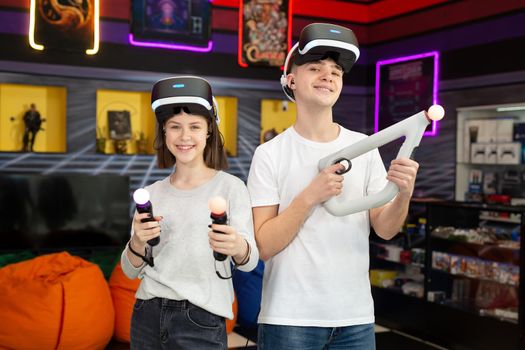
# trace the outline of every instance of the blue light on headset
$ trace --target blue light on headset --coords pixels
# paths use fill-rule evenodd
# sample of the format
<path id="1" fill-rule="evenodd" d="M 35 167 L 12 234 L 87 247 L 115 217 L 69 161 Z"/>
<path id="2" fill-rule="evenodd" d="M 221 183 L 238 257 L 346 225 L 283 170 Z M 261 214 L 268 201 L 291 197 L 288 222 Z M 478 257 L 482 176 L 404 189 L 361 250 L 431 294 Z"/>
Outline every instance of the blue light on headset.
<path id="1" fill-rule="evenodd" d="M 333 29 L 328 30 L 332 33 L 341 34 L 341 31 Z"/>
<path id="2" fill-rule="evenodd" d="M 176 88 L 181 88 L 185 87 L 185 84 L 181 83 L 177 83 L 179 84 L 175 84 L 171 87 Z"/>

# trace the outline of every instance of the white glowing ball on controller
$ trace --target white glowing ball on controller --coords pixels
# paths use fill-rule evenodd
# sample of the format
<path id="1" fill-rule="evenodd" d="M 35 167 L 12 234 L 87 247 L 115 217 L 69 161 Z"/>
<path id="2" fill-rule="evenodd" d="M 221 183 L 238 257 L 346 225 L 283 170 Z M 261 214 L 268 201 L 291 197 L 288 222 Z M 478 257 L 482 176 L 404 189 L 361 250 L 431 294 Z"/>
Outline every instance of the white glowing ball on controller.
<path id="1" fill-rule="evenodd" d="M 142 188 L 140 188 L 136 190 L 133 195 L 133 198 L 136 203 L 141 205 L 145 204 L 149 201 L 150 197 L 150 195 L 148 191 Z"/>
<path id="2" fill-rule="evenodd" d="M 441 120 L 444 116 L 445 112 L 443 107 L 440 105 L 434 104 L 436 105 L 432 105 L 428 110 L 428 116 L 431 120 L 436 121 Z"/>
<path id="3" fill-rule="evenodd" d="M 226 212 L 227 203 L 225 199 L 224 198 L 219 196 L 215 196 L 215 197 L 210 198 L 208 203 L 210 211 L 215 214 L 221 214 L 225 212 Z"/>

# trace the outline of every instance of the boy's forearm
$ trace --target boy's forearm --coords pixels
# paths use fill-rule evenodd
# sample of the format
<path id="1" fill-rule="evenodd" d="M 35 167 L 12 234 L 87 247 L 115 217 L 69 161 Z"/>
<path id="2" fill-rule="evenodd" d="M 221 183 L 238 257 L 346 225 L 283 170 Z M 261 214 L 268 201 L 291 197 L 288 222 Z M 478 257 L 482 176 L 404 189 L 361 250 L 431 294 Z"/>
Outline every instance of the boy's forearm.
<path id="1" fill-rule="evenodd" d="M 405 221 L 407 215 L 410 202 L 410 197 L 407 198 L 399 194 L 394 200 L 383 207 L 374 210 L 378 210 L 377 214 L 373 218 L 371 214 L 372 225 L 377 235 L 384 239 L 389 240 L 398 234 Z"/>
<path id="2" fill-rule="evenodd" d="M 282 251 L 295 237 L 310 213 L 313 206 L 304 196 L 299 195 L 291 203 L 289 207 L 279 214 L 263 223 L 255 234 L 261 260 L 267 260 Z"/>

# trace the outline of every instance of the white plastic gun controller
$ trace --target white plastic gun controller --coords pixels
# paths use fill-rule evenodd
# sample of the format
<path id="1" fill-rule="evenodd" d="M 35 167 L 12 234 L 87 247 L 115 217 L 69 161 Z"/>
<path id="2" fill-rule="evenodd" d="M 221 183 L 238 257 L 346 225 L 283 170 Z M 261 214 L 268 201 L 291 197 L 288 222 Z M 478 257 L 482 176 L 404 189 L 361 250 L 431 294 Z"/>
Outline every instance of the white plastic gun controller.
<path id="1" fill-rule="evenodd" d="M 352 165 L 351 160 L 361 155 L 404 136 L 405 140 L 399 150 L 396 159 L 404 157 L 410 157 L 413 151 L 419 144 L 423 136 L 426 127 L 433 121 L 441 120 L 444 115 L 444 109 L 439 105 L 432 105 L 427 112 L 423 111 L 419 112 L 356 143 L 342 149 L 320 160 L 318 166 L 320 171 L 334 164 L 339 163 L 345 164 L 345 169 L 339 174 L 344 174 L 351 170 Z M 378 207 L 383 205 L 393 199 L 399 191 L 398 186 L 391 182 L 388 182 L 384 189 L 377 193 L 359 198 L 347 198 L 343 189 L 343 193 L 330 199 L 322 204 L 328 212 L 335 216 L 343 216 Z"/>

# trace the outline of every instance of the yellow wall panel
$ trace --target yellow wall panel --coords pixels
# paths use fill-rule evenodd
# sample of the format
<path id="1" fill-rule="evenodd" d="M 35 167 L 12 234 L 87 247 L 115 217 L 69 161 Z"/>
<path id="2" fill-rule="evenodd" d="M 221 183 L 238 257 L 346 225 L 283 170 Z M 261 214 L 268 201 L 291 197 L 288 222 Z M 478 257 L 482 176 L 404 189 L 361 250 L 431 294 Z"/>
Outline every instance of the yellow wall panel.
<path id="1" fill-rule="evenodd" d="M 260 143 L 264 143 L 266 134 L 266 141 L 272 136 L 280 133 L 293 124 L 296 118 L 296 104 L 286 100 L 266 99 L 261 100 L 261 126 Z"/>
<path id="2" fill-rule="evenodd" d="M 34 152 L 66 152 L 66 107 L 67 95 L 66 88 L 62 87 L 46 86 L 39 86 L 15 84 L 0 84 L 0 151 L 5 151 L 9 152 L 22 150 L 23 140 L 25 125 L 23 119 L 25 112 L 30 109 L 30 105 L 34 103 L 42 118 L 45 122 L 42 123 L 42 129 L 36 135 L 34 146 Z"/>
<path id="3" fill-rule="evenodd" d="M 220 122 L 219 129 L 224 137 L 225 147 L 228 155 L 233 157 L 237 156 L 237 125 L 238 113 L 237 111 L 238 101 L 236 97 L 227 97 L 221 96 L 216 98 L 219 108 L 220 118 Z"/>
<path id="4" fill-rule="evenodd" d="M 114 142 L 109 140 L 108 111 L 120 111 L 124 110 L 129 111 L 130 115 L 132 138 L 131 140 L 126 141 L 126 154 L 133 154 L 137 153 L 137 148 L 136 141 L 142 137 L 146 138 L 147 148 L 147 153 L 154 154 L 153 144 L 155 133 L 155 117 L 151 109 L 150 92 L 138 92 L 114 90 L 97 90 L 97 139 L 103 138 L 107 140 L 104 147 L 103 153 L 115 153 Z"/>
<path id="5" fill-rule="evenodd" d="M 46 137 L 43 140 L 46 146 L 44 151 L 51 152 L 66 152 L 67 135 L 66 88 L 47 88 L 47 108 L 42 117 L 46 119 L 46 122 L 42 124 L 45 131 L 42 136 Z M 38 144 L 40 135 L 38 135 L 35 144 L 35 151 Z"/>

